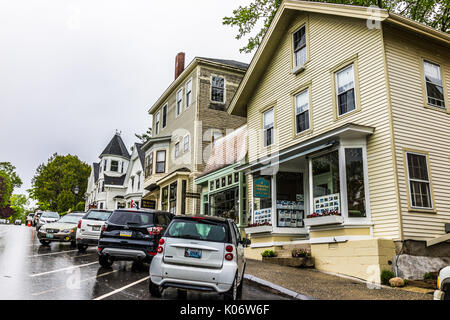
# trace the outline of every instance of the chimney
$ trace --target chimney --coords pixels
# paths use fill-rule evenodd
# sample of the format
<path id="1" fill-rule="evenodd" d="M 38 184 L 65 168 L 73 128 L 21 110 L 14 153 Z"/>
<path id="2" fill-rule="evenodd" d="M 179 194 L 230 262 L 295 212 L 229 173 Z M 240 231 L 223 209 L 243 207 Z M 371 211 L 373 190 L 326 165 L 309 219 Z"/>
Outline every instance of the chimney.
<path id="1" fill-rule="evenodd" d="M 177 54 L 175 62 L 175 80 L 178 78 L 180 74 L 184 71 L 185 63 L 185 53 L 183 52 L 181 52 Z"/>

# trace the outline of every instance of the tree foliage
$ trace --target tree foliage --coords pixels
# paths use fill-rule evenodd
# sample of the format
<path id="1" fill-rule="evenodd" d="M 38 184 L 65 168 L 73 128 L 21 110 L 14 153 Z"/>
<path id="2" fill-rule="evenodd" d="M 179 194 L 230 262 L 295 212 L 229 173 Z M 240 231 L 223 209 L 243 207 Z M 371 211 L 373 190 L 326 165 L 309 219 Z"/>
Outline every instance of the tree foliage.
<path id="1" fill-rule="evenodd" d="M 15 171 L 16 167 L 14 166 L 9 162 L 0 162 L 0 171 L 2 171 L 6 173 L 10 178 L 11 183 L 13 188 L 20 188 L 22 185 L 22 181 Z"/>
<path id="2" fill-rule="evenodd" d="M 38 201 L 39 209 L 46 210 L 50 210 L 59 212 L 63 212 L 74 208 L 77 203 L 84 200 L 84 196 L 86 192 L 88 180 L 91 169 L 89 165 L 83 162 L 76 156 L 70 155 L 62 156 L 55 153 L 48 160 L 47 164 L 42 164 L 37 168 L 36 173 L 32 180 L 32 187 L 29 191 L 30 197 Z M 78 187 L 78 194 L 75 194 L 75 187 Z"/>
<path id="3" fill-rule="evenodd" d="M 148 141 L 148 139 L 150 139 L 152 135 L 152 128 L 148 128 L 148 130 L 144 133 L 140 135 L 139 134 L 135 134 L 135 136 L 142 142 L 140 143 L 144 143 Z"/>
<path id="4" fill-rule="evenodd" d="M 0 209 L 5 208 L 8 203 L 11 196 L 13 190 L 13 186 L 9 175 L 5 172 L 0 170 Z"/>
<path id="5" fill-rule="evenodd" d="M 450 31 L 450 0 L 333 0 L 315 0 L 315 2 L 323 2 L 364 6 L 377 6 L 399 14 L 447 33 Z M 248 54 L 257 48 L 270 25 L 282 0 L 254 0 L 247 6 L 241 6 L 233 11 L 233 16 L 223 18 L 223 24 L 238 28 L 238 33 L 235 39 L 240 39 L 245 36 L 249 36 L 247 45 L 239 50 Z M 255 31 L 260 25 L 260 29 Z"/>
<path id="6" fill-rule="evenodd" d="M 22 222 L 25 222 L 26 214 L 26 207 L 28 204 L 28 200 L 26 196 L 22 194 L 13 194 L 10 199 L 10 206 L 14 211 L 13 215 L 9 218 L 9 219 L 11 223 L 15 221 L 16 220 L 22 220 Z"/>

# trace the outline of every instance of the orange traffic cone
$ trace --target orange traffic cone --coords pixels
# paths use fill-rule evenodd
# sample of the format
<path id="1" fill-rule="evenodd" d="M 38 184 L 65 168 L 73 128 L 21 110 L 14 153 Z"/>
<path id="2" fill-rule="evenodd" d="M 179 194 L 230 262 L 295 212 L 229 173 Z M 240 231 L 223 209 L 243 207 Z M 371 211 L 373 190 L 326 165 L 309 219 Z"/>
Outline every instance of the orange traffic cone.
<path id="1" fill-rule="evenodd" d="M 27 226 L 27 227 L 31 227 L 31 223 L 28 219 Z"/>

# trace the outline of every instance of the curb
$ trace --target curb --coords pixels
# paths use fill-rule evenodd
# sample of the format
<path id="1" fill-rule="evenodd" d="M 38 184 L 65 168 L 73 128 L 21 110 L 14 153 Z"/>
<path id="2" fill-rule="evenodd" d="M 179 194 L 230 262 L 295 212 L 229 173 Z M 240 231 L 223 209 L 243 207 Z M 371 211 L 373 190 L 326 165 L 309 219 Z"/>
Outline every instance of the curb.
<path id="1" fill-rule="evenodd" d="M 299 300 L 320 300 L 309 296 L 307 296 L 288 289 L 270 282 L 249 274 L 244 274 L 244 278 L 248 280 L 280 292 L 281 293 Z"/>

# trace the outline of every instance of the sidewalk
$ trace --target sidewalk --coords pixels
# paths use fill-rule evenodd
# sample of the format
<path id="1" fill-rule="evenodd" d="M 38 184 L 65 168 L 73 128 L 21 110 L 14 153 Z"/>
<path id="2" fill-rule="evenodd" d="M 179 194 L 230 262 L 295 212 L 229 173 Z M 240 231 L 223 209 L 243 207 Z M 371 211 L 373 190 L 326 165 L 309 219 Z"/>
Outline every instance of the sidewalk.
<path id="1" fill-rule="evenodd" d="M 304 299 L 339 300 L 432 300 L 433 296 L 430 294 L 418 293 L 396 288 L 392 288 L 368 289 L 365 283 L 320 272 L 314 269 L 305 269 L 275 265 L 260 261 L 247 259 L 246 272 L 247 277 L 250 281 L 254 277 L 261 279 L 299 294 L 297 298 Z"/>

